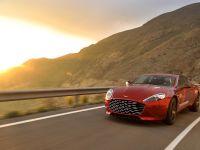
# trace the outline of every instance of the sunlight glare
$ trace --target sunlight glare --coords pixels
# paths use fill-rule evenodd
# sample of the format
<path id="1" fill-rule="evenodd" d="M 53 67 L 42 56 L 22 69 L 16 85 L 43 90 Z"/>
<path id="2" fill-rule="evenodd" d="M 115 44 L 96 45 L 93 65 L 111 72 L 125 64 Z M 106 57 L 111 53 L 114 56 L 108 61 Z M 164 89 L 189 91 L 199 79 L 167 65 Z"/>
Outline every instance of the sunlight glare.
<path id="1" fill-rule="evenodd" d="M 22 21 L 16 20 L 0 17 L 0 71 L 7 69 L 14 66 L 18 66 L 29 59 L 34 58 L 46 57 L 47 58 L 55 58 L 69 53 L 73 53 L 77 52 L 82 48 L 91 44 L 96 41 L 81 38 L 65 34 L 43 26 L 39 26 Z"/>

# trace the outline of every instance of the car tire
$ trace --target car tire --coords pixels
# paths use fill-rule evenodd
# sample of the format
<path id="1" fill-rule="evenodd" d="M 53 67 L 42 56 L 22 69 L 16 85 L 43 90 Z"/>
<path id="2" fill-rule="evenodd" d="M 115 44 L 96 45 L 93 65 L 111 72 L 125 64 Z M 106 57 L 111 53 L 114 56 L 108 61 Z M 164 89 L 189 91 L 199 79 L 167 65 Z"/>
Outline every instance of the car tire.
<path id="1" fill-rule="evenodd" d="M 177 110 L 177 103 L 175 98 L 172 98 L 168 107 L 167 113 L 166 117 L 164 121 L 166 124 L 170 125 L 174 124 L 176 118 Z"/>
<path id="2" fill-rule="evenodd" d="M 199 110 L 199 106 L 200 96 L 198 95 L 194 102 L 192 106 L 189 107 L 190 111 L 194 112 L 198 112 Z"/>

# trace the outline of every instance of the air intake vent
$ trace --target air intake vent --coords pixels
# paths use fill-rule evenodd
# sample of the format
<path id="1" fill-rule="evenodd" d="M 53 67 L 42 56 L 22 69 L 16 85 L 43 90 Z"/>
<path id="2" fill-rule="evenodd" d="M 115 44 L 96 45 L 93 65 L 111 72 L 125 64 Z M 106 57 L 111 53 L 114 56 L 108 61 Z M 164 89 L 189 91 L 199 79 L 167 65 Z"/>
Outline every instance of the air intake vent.
<path id="1" fill-rule="evenodd" d="M 110 101 L 109 106 L 112 112 L 121 114 L 134 115 L 140 115 L 144 108 L 144 104 L 139 103 L 135 101 L 125 100 L 118 99 L 114 99 Z"/>

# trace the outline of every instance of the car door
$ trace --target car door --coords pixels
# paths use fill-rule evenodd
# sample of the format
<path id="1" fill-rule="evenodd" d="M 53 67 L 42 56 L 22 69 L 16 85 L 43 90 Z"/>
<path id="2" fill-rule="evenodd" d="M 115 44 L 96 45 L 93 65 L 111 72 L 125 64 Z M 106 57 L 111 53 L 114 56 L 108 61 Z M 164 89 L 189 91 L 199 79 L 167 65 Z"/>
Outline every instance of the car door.
<path id="1" fill-rule="evenodd" d="M 187 77 L 183 76 L 184 81 L 185 85 L 184 85 L 186 97 L 186 101 L 188 101 L 188 103 L 192 102 L 193 100 L 193 89 L 190 82 Z"/>
<path id="2" fill-rule="evenodd" d="M 179 101 L 178 110 L 180 110 L 186 107 L 186 104 L 187 106 L 189 101 L 187 100 L 188 98 L 188 89 L 186 85 L 187 84 L 185 78 L 181 75 L 180 74 L 178 81 L 178 86 L 176 91 L 176 95 L 178 96 Z"/>
<path id="3" fill-rule="evenodd" d="M 194 101 L 196 97 L 195 91 L 195 87 L 193 86 L 192 85 L 190 81 L 185 77 L 186 82 L 187 94 L 187 100 L 191 103 L 189 104 L 193 104 Z"/>

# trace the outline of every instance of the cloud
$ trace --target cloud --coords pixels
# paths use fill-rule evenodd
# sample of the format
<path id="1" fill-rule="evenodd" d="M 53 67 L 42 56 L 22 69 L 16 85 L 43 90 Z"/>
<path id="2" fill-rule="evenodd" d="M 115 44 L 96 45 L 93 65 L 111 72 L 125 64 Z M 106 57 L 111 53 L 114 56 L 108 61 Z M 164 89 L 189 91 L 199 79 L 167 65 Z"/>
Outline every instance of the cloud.
<path id="1" fill-rule="evenodd" d="M 139 0 L 141 1 L 135 0 L 72 0 L 39 0 L 35 1 L 29 0 L 0 0 L 0 15 L 22 19 L 29 21 L 34 22 L 41 24 L 46 25 L 65 32 L 71 34 L 92 39 L 99 40 L 107 36 L 120 31 L 136 27 L 141 25 L 152 18 L 167 11 L 171 11 L 178 8 L 191 3 L 198 2 L 197 0 Z"/>

